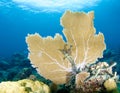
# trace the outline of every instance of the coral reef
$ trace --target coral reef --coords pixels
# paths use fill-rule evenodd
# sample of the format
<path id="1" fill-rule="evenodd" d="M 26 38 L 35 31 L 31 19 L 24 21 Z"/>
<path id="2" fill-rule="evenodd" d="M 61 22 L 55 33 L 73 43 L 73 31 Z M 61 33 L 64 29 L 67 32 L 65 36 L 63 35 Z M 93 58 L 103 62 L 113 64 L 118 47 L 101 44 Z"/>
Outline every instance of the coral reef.
<path id="1" fill-rule="evenodd" d="M 104 42 L 104 37 L 102 33 L 95 34 L 97 33 L 94 32 L 96 32 L 93 24 L 94 12 L 90 12 L 86 14 L 82 12 L 80 13 L 78 12 L 74 13 L 70 11 L 66 11 L 64 15 L 62 16 L 61 21 L 61 25 L 64 27 L 63 32 L 65 36 L 67 41 L 65 42 L 60 34 L 56 34 L 54 38 L 50 36 L 44 38 L 37 33 L 33 34 L 28 34 L 27 38 L 26 36 L 26 41 L 28 45 L 29 53 L 29 58 L 33 65 L 34 66 L 36 66 L 39 73 L 46 78 L 51 80 L 56 84 L 64 84 L 72 90 L 71 93 L 82 93 L 90 93 L 105 90 L 106 86 L 105 82 L 110 79 L 114 80 L 113 84 L 117 82 L 119 77 L 118 78 L 117 72 L 113 73 L 112 68 L 112 67 L 116 65 L 116 62 L 111 65 L 110 65 L 105 62 L 97 62 L 99 58 L 103 57 L 103 52 L 106 48 L 106 46 Z"/>
<path id="2" fill-rule="evenodd" d="M 0 81 L 8 81 L 6 82 L 1 82 L 0 85 L 0 93 L 11 93 L 16 92 L 16 88 L 18 93 L 39 93 L 43 92 L 48 93 L 50 92 L 50 87 L 52 93 L 108 93 L 106 92 L 114 93 L 118 93 L 120 92 L 116 90 L 117 88 L 117 83 L 119 83 L 119 78 L 118 73 L 120 72 L 119 68 L 117 68 L 118 74 L 115 70 L 115 66 L 119 67 L 120 59 L 120 54 L 116 54 L 112 51 L 107 49 L 104 53 L 104 55 L 103 56 L 103 52 L 106 48 L 106 47 L 103 34 L 101 33 L 96 34 L 96 32 L 93 24 L 94 12 L 84 13 L 85 12 L 77 13 L 79 12 L 74 13 L 70 11 L 68 11 L 62 16 L 61 21 L 61 25 L 64 27 L 63 32 L 66 38 L 66 42 L 60 34 L 56 34 L 54 38 L 50 36 L 44 38 L 37 33 L 33 34 L 29 34 L 26 38 L 26 41 L 28 45 L 29 53 L 29 60 L 24 54 L 18 53 L 13 55 L 11 60 L 5 60 L 0 58 L 0 72 L 1 78 L 0 76 Z M 49 85 L 49 87 L 43 83 L 41 82 L 44 82 Z M 36 72 L 36 68 L 40 74 L 40 75 Z M 49 81 L 49 80 L 53 81 L 53 83 Z M 56 85 L 58 84 L 63 84 L 61 85 Z M 40 76 L 41 74 L 43 77 Z M 46 79 L 42 78 L 45 77 Z M 32 65 L 33 67 L 30 66 Z M 45 85 L 45 90 L 44 88 Z"/>
<path id="3" fill-rule="evenodd" d="M 15 81 L 28 78 L 31 78 L 31 76 L 35 76 L 36 79 L 41 81 L 47 84 L 51 81 L 45 80 L 45 78 L 44 78 L 37 73 L 36 69 L 31 66 L 29 59 L 28 59 L 26 54 L 23 52 L 18 52 L 20 53 L 15 53 L 10 57 L 8 58 L 10 59 L 6 58 L 2 58 L 1 56 L 0 61 L 0 82 L 5 81 Z"/>
<path id="4" fill-rule="evenodd" d="M 29 64 L 30 61 L 27 58 L 26 54 L 23 53 L 24 52 L 16 53 L 14 55 L 13 54 L 11 58 L 9 58 L 9 60 L 4 58 L 0 58 L 0 64 L 1 64 L 1 68 L 0 68 L 1 70 L 0 70 L 0 75 L 2 76 L 0 77 L 0 81 L 11 81 L 11 80 L 14 81 L 14 80 L 20 80 L 20 79 L 28 78 L 32 80 L 39 80 L 47 84 L 50 86 L 52 93 L 71 93 L 69 92 L 70 90 L 68 87 L 66 87 L 64 85 L 61 85 L 59 87 L 57 85 L 55 85 L 49 81 L 50 81 L 46 80 L 37 74 L 34 68 L 33 69 L 29 69 L 29 68 L 32 68 L 31 65 L 30 66 L 29 65 L 23 65 L 23 64 Z M 101 80 L 99 80 L 99 83 L 97 79 L 93 79 L 92 81 L 90 80 L 90 81 L 86 82 L 83 84 L 83 87 L 80 88 L 80 84 L 82 83 L 77 80 L 81 80 L 80 78 L 77 78 L 78 76 L 80 77 L 81 76 L 81 78 L 83 78 L 84 79 L 84 76 L 86 77 L 85 75 L 89 75 L 85 72 L 86 74 L 84 74 L 84 72 L 83 73 L 84 75 L 82 75 L 82 76 L 81 75 L 79 76 L 79 74 L 82 74 L 82 73 L 80 73 L 76 75 L 76 88 L 78 89 L 76 91 L 81 91 L 82 92 L 82 88 L 85 92 L 84 93 L 88 93 L 86 91 L 92 91 L 96 89 L 96 92 L 97 90 L 105 90 L 105 87 L 103 86 L 103 79 L 101 78 Z M 98 61 L 103 61 L 103 63 L 101 63 L 106 65 L 106 68 L 107 66 L 110 67 L 110 65 L 114 66 L 110 63 L 111 61 L 116 61 L 117 62 L 117 65 L 114 67 L 114 69 L 113 69 L 115 71 L 117 70 L 117 72 L 120 72 L 119 66 L 120 67 L 119 62 L 120 59 L 119 59 L 120 57 L 119 57 L 120 56 L 119 53 L 117 51 L 113 51 L 113 50 L 107 49 L 104 53 L 103 56 L 105 57 L 101 59 L 99 59 Z M 113 92 L 108 92 L 108 93 L 119 93 L 119 91 L 118 90 L 114 90 Z M 95 64 L 94 65 L 91 65 L 91 69 L 96 68 Z M 24 61 L 25 59 L 29 61 L 26 61 L 26 63 L 24 63 L 25 61 Z M 117 85 L 119 89 L 119 83 L 117 83 Z M 105 92 L 102 91 L 101 93 L 107 93 L 106 91 Z M 18 64 L 19 63 L 19 65 L 15 65 L 13 66 L 13 64 Z M 32 73 L 30 76 L 28 72 Z M 6 64 L 4 64 L 4 62 L 6 62 Z M 106 60 L 107 64 L 105 63 Z M 14 59 L 17 59 L 17 60 L 14 60 Z M 99 64 L 100 65 L 101 62 Z M 88 70 L 91 71 L 91 70 Z M 108 55 L 106 56 L 106 55 Z M 19 57 L 19 56 L 21 56 Z M 10 64 L 8 65 L 8 64 Z M 20 70 L 18 71 L 18 70 Z M 26 71 L 24 72 L 24 71 Z M 100 83 L 100 82 L 102 82 Z M 112 85 L 110 84 L 110 85 Z M 92 90 L 92 89 L 94 89 Z M 58 91 L 56 92 L 56 91 Z M 78 93 L 80 93 L 78 92 Z M 110 54 L 111 54 L 111 55 Z M 110 55 L 110 56 L 109 56 Z M 17 57 L 17 58 L 16 58 Z M 13 60 L 14 60 L 14 61 Z M 2 62 L 3 62 L 3 63 Z M 11 63 L 12 63 L 12 64 Z M 97 64 L 97 63 L 96 64 Z M 109 64 L 108 63 L 109 63 Z M 6 65 L 7 64 L 7 65 Z M 97 66 L 98 67 L 98 66 Z M 116 67 L 117 67 L 117 68 Z M 111 68 L 112 69 L 112 68 Z M 116 69 L 115 68 L 116 68 Z M 28 69 L 28 70 L 27 69 Z M 17 72 L 16 71 L 17 71 Z M 17 73 L 17 74 L 16 74 Z M 114 73 L 113 73 L 114 74 Z M 118 73 L 119 74 L 119 73 Z M 94 75 L 93 75 L 94 76 Z M 82 80 L 83 81 L 83 80 Z M 116 82 L 116 81 L 115 81 Z M 51 86 L 52 85 L 52 86 Z M 92 87 L 91 87 L 92 86 Z M 108 86 L 109 87 L 109 86 Z M 58 87 L 58 88 L 57 88 Z M 86 90 L 87 89 L 87 90 Z M 91 89 L 91 90 L 90 90 Z M 85 91 L 86 90 L 86 91 Z M 75 93 L 75 92 L 74 92 Z"/>
<path id="5" fill-rule="evenodd" d="M 0 93 L 50 93 L 50 90 L 48 86 L 43 83 L 39 81 L 35 81 L 27 79 L 22 79 L 24 80 L 20 80 L 15 82 L 11 82 L 9 81 L 0 83 Z"/>
<path id="6" fill-rule="evenodd" d="M 117 82 L 119 78 L 116 72 L 114 73 L 113 74 L 112 67 L 116 65 L 116 63 L 115 63 L 111 65 L 110 65 L 105 62 L 98 62 L 100 63 L 96 63 L 86 67 L 85 70 L 88 74 L 89 71 L 90 74 L 84 81 L 77 85 L 76 90 L 77 88 L 76 92 L 77 91 L 76 93 L 79 93 L 80 90 L 80 93 L 90 93 L 102 91 L 109 90 L 113 90 L 117 88 L 116 82 Z M 78 77 L 81 78 L 81 77 L 82 76 Z M 112 82 L 109 81 L 111 80 Z"/>
<path id="7" fill-rule="evenodd" d="M 117 50 L 110 49 L 108 49 L 104 51 L 103 58 L 101 58 L 97 61 L 106 62 L 110 64 L 112 64 L 114 62 L 118 63 L 117 64 L 113 69 L 113 71 L 116 71 L 120 76 L 120 68 L 119 70 L 120 64 L 120 51 L 116 49 Z"/>

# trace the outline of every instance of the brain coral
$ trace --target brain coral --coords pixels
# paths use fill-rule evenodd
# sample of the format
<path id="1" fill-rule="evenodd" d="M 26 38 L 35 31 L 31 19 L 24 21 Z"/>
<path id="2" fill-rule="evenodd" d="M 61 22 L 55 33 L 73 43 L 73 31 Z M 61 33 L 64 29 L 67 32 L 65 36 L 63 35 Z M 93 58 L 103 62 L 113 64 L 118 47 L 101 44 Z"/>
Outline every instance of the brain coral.
<path id="1" fill-rule="evenodd" d="M 26 38 L 26 41 L 28 45 L 29 52 L 29 58 L 34 66 L 38 67 L 38 72 L 46 78 L 51 80 L 55 83 L 57 84 L 61 84 L 66 83 L 68 77 L 70 72 L 75 72 L 75 73 L 82 68 L 87 64 L 91 64 L 96 62 L 97 58 L 98 58 L 102 57 L 103 53 L 103 52 L 106 48 L 106 46 L 104 42 L 104 37 L 102 33 L 94 34 L 97 32 L 96 31 L 93 24 L 94 12 L 90 12 L 86 14 L 87 13 L 81 12 L 76 12 L 66 11 L 62 17 L 61 18 L 61 25 L 64 27 L 63 32 L 66 38 L 66 42 L 65 42 L 60 34 L 57 34 L 53 37 L 49 36 L 45 38 L 44 38 L 37 33 L 33 34 L 29 34 Z"/>

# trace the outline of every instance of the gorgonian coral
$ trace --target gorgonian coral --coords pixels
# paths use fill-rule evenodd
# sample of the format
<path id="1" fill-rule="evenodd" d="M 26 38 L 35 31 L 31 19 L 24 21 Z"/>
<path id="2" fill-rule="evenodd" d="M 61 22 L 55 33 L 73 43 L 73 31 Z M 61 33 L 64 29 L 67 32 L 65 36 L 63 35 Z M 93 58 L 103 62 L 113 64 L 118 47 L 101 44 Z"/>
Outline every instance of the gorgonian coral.
<path id="1" fill-rule="evenodd" d="M 44 76 L 44 77 L 53 81 L 54 83 L 59 84 L 67 83 L 76 77 L 77 74 L 82 72 L 86 65 L 91 64 L 96 62 L 98 58 L 101 58 L 103 54 L 103 52 L 106 48 L 106 46 L 104 42 L 104 37 L 102 33 L 100 33 L 96 34 L 96 33 L 93 22 L 94 14 L 94 12 L 90 12 L 86 14 L 87 13 L 81 12 L 80 13 L 78 12 L 74 13 L 70 11 L 66 11 L 64 15 L 62 17 L 60 21 L 61 21 L 61 25 L 64 27 L 63 32 L 66 38 L 66 42 L 65 42 L 60 34 L 57 34 L 53 37 L 49 36 L 45 38 L 44 38 L 37 33 L 33 34 L 29 34 L 26 38 L 26 41 L 28 45 L 29 52 L 29 58 L 34 66 L 38 67 L 38 70 L 40 74 Z M 84 80 L 89 76 L 89 72 L 85 72 L 83 79 Z"/>

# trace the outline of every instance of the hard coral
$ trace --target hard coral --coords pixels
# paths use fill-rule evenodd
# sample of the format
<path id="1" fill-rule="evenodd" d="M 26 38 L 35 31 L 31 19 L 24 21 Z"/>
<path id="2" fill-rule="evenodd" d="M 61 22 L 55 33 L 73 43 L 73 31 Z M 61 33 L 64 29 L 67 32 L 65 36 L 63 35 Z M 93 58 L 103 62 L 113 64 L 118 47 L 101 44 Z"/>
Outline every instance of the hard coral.
<path id="1" fill-rule="evenodd" d="M 0 83 L 0 93 L 50 93 L 50 88 L 45 84 L 41 82 L 36 80 L 36 81 L 31 80 L 27 79 L 25 79 L 21 80 L 12 82 L 10 81 Z"/>
<path id="2" fill-rule="evenodd" d="M 67 41 L 65 42 L 60 34 L 56 34 L 54 38 L 50 36 L 44 38 L 37 33 L 29 35 L 26 37 L 26 41 L 28 45 L 28 48 L 30 52 L 29 54 L 29 58 L 34 66 L 38 67 L 38 70 L 42 76 L 43 75 L 46 78 L 51 80 L 55 83 L 58 84 L 62 84 L 67 82 L 68 78 L 71 80 L 74 80 L 77 74 L 78 73 L 82 72 L 82 71 L 88 63 L 89 64 L 95 63 L 97 60 L 97 58 L 101 58 L 103 54 L 103 52 L 106 48 L 106 46 L 104 42 L 104 37 L 102 33 L 96 34 L 94 33 L 96 32 L 94 27 L 93 24 L 94 13 L 92 12 L 87 13 L 79 12 L 74 13 L 70 11 L 66 11 L 64 15 L 62 16 L 61 21 L 61 25 L 64 27 L 63 32 L 65 36 Z"/>
<path id="3" fill-rule="evenodd" d="M 98 62 L 100 63 L 95 63 L 91 65 L 88 66 L 88 68 L 87 66 L 85 70 L 87 70 L 87 73 L 91 74 L 90 75 L 85 77 L 85 79 L 81 82 L 76 79 L 77 83 L 75 84 L 77 84 L 76 89 L 76 93 L 97 93 L 95 92 L 99 93 L 100 91 L 113 90 L 116 88 L 117 88 L 116 82 L 118 78 L 118 76 L 116 72 L 114 73 L 113 74 L 112 67 L 116 65 L 116 63 L 115 63 L 111 65 L 110 65 L 105 62 Z M 81 76 L 77 75 L 79 76 L 77 78 L 81 80 L 83 79 L 81 77 L 86 76 L 84 75 L 79 75 Z M 84 70 L 81 72 L 77 74 L 80 74 L 83 73 Z"/>

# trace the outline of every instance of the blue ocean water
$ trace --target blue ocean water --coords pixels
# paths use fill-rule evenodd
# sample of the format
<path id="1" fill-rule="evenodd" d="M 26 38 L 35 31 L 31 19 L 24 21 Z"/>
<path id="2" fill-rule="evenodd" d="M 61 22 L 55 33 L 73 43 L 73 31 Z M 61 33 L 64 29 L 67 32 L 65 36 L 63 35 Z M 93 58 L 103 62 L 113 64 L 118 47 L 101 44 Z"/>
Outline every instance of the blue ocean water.
<path id="1" fill-rule="evenodd" d="M 60 18 L 64 12 L 64 11 L 59 12 L 55 11 L 50 12 L 42 11 L 37 10 L 36 13 L 33 8 L 33 10 L 27 9 L 28 7 L 27 8 L 23 8 L 19 7 L 19 4 L 12 1 L 20 1 L 18 0 L 0 0 L 0 56 L 4 57 L 8 57 L 12 55 L 13 53 L 21 51 L 27 51 L 27 46 L 25 42 L 25 35 L 26 37 L 28 33 L 33 33 L 37 32 L 41 34 L 42 36 L 46 36 L 50 35 L 54 36 L 56 32 L 62 34 L 62 29 L 63 29 L 60 25 Z M 95 17 L 94 22 L 97 33 L 100 32 L 102 32 L 105 36 L 105 40 L 107 47 L 107 48 L 119 50 L 120 48 L 120 0 L 100 0 L 100 1 L 97 5 L 93 6 L 88 6 L 90 7 L 85 6 L 84 8 L 79 8 L 75 9 L 75 6 L 73 10 L 76 11 L 83 11 L 87 12 L 93 10 L 95 13 Z M 33 7 L 28 5 L 30 9 L 30 7 Z M 91 0 L 87 0 L 89 1 Z"/>

